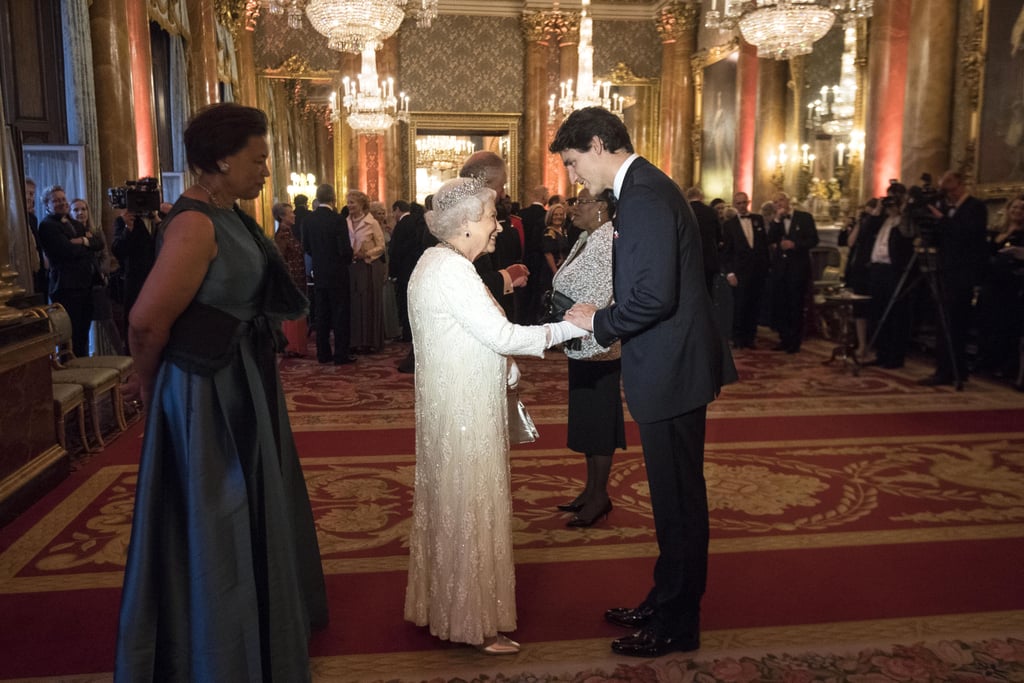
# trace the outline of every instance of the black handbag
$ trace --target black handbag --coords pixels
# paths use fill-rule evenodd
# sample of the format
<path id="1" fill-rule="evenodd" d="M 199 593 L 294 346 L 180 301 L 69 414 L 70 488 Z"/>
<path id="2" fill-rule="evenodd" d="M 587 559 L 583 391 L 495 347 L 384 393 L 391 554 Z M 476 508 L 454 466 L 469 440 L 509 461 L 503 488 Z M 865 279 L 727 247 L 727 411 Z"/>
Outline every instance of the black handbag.
<path id="1" fill-rule="evenodd" d="M 557 290 L 552 289 L 545 292 L 543 298 L 544 310 L 539 321 L 542 324 L 562 321 L 566 312 L 575 304 L 574 300 Z"/>

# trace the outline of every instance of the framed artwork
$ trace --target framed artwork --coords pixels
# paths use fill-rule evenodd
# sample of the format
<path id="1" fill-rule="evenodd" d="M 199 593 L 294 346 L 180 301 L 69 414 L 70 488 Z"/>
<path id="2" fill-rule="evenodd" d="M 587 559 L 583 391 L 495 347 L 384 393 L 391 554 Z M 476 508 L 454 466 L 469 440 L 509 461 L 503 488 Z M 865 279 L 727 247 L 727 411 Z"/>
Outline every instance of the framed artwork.
<path id="1" fill-rule="evenodd" d="M 718 197 L 730 200 L 734 191 L 734 174 L 736 152 L 738 101 L 737 66 L 738 52 L 735 45 L 729 44 L 711 50 L 695 60 L 694 74 L 697 93 L 697 110 L 699 114 L 699 144 L 693 145 L 699 152 L 695 157 L 695 177 L 702 188 L 705 197 L 709 200 Z"/>
<path id="2" fill-rule="evenodd" d="M 981 44 L 983 71 L 977 120 L 975 169 L 978 194 L 989 197 L 1008 196 L 1024 191 L 1024 5 L 1018 0 L 989 0 L 984 7 L 984 37 Z"/>

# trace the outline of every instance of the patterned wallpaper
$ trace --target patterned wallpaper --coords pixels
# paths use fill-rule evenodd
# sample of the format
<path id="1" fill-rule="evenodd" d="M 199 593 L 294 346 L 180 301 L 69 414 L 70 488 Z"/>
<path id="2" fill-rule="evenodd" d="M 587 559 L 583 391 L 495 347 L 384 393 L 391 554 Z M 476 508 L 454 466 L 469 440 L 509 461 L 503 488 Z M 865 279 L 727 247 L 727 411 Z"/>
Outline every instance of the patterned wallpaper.
<path id="1" fill-rule="evenodd" d="M 522 112 L 523 92 L 522 74 L 525 57 L 524 42 L 518 18 L 440 15 L 428 29 L 419 29 L 407 21 L 399 31 L 399 56 L 400 86 L 412 99 L 411 109 L 418 111 L 445 112 Z"/>
<path id="2" fill-rule="evenodd" d="M 608 75 L 619 61 L 628 65 L 636 76 L 643 78 L 660 77 L 662 52 L 662 45 L 657 35 L 655 21 L 594 21 L 594 65 L 595 75 Z"/>

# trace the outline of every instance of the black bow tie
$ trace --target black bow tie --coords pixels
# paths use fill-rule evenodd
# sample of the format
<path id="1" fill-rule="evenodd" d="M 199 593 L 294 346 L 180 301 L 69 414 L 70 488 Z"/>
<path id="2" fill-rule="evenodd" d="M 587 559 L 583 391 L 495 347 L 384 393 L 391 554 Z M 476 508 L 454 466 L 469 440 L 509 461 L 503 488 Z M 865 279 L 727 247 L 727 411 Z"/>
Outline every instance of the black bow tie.
<path id="1" fill-rule="evenodd" d="M 787 214 L 785 214 L 781 216 L 780 215 L 779 220 L 781 222 L 790 219 L 790 216 Z"/>

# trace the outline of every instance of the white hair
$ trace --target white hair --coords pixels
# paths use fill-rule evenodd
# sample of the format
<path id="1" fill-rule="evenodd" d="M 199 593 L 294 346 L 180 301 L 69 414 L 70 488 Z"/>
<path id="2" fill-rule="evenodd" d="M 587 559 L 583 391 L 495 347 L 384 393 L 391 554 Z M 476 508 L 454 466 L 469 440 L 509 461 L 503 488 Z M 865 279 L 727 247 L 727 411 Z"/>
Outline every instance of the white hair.
<path id="1" fill-rule="evenodd" d="M 444 183 L 433 196 L 433 210 L 427 213 L 425 217 L 430 231 L 438 240 L 447 241 L 454 237 L 466 222 L 480 220 L 488 203 L 493 203 L 497 192 L 485 186 L 480 178 L 455 178 Z"/>

